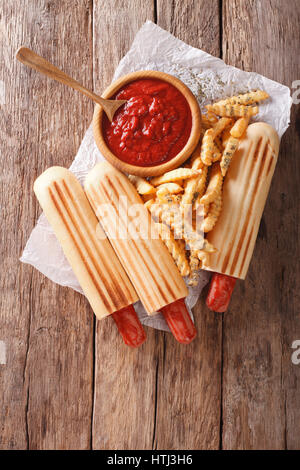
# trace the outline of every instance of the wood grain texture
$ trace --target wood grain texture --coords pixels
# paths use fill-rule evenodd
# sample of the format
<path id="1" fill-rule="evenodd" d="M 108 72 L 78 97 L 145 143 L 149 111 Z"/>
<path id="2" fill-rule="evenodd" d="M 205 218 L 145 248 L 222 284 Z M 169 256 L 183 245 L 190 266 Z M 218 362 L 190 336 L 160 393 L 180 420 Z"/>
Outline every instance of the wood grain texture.
<path id="1" fill-rule="evenodd" d="M 76 2 L 65 0 L 60 2 L 39 0 L 33 2 L 9 0 L 1 3 L 1 78 L 2 93 L 0 133 L 1 137 L 1 197 L 2 221 L 6 229 L 1 231 L 1 256 L 2 264 L 0 337 L 7 345 L 7 365 L 0 365 L 0 448 L 5 449 L 46 449 L 90 448 L 90 426 L 92 409 L 93 327 L 93 317 L 85 299 L 71 290 L 58 287 L 30 267 L 21 264 L 18 259 L 40 211 L 32 190 L 34 178 L 52 163 L 69 166 L 92 116 L 92 107 L 86 98 L 29 70 L 15 60 L 14 54 L 21 44 L 27 45 L 92 87 L 91 48 L 91 10 L 89 1 Z"/>
<path id="2" fill-rule="evenodd" d="M 158 350 L 158 355 L 156 421 L 153 443 L 153 447 L 157 449 L 218 449 L 220 444 L 221 376 L 222 330 L 222 317 L 207 310 L 203 303 L 204 295 L 194 309 L 195 321 L 199 336 L 188 346 L 184 347 L 176 342 L 171 335 L 165 334 L 164 343 Z M 158 17 L 158 24 L 193 46 L 202 48 L 208 52 L 220 56 L 219 41 L 219 1 L 171 1 L 159 0 L 157 5 Z"/>
<path id="3" fill-rule="evenodd" d="M 223 413 L 223 448 L 228 449 L 300 449 L 300 397 L 299 393 L 300 379 L 300 368 L 291 363 L 291 346 L 293 341 L 300 338 L 299 263 L 298 221 L 299 217 L 299 108 L 293 107 L 291 127 L 282 140 L 279 158 L 248 276 L 244 284 L 240 282 L 233 297 L 230 309 L 224 318 Z M 295 0 L 285 2 L 278 0 L 234 0 L 224 2 L 223 17 L 223 48 L 225 61 L 238 67 L 258 72 L 289 86 L 300 77 L 300 69 L 298 60 L 299 40 L 300 3 Z"/>
<path id="4" fill-rule="evenodd" d="M 220 444 L 221 372 L 221 357 L 222 319 L 218 314 L 214 314 L 204 307 L 202 299 L 194 309 L 195 322 L 198 333 L 197 337 L 189 346 L 182 346 L 169 334 L 165 334 L 163 346 L 158 349 L 157 373 L 156 408 L 155 430 L 153 438 L 153 449 L 200 449 L 211 450 L 218 449 Z"/>
<path id="5" fill-rule="evenodd" d="M 180 39 L 195 47 L 199 48 L 215 56 L 220 57 L 220 0 L 157 0 L 157 21 L 158 25 L 170 32 Z"/>
<path id="6" fill-rule="evenodd" d="M 96 336 L 95 383 L 95 394 L 93 420 L 93 449 L 151 449 L 155 422 L 155 397 L 156 383 L 157 349 L 162 343 L 162 334 L 150 328 L 146 328 L 147 338 L 146 343 L 136 351 L 132 351 L 123 344 L 116 330 L 115 325 L 111 321 L 97 323 Z M 152 0 L 138 2 L 131 0 L 125 2 L 118 0 L 106 2 L 100 1 L 94 2 L 93 67 L 95 92 L 101 93 L 111 81 L 114 71 L 120 60 L 129 48 L 134 37 L 138 30 L 147 19 L 154 20 L 154 4 Z"/>
<path id="7" fill-rule="evenodd" d="M 104 90 L 111 82 L 115 70 L 119 62 L 129 49 L 137 32 L 146 20 L 154 21 L 154 0 L 124 0 L 111 0 L 107 1 L 101 0 L 94 1 L 93 31 L 93 65 L 94 87 L 95 92 L 101 94 Z"/>
<path id="8" fill-rule="evenodd" d="M 56 67 L 48 61 L 30 49 L 22 46 L 18 50 L 16 54 L 16 58 L 25 65 L 50 78 L 70 87 L 86 96 L 96 103 L 102 106 L 110 121 L 111 121 L 118 108 L 124 104 L 127 100 L 105 100 L 101 97 L 85 87 L 76 80 L 68 75 L 60 69 Z"/>
<path id="9" fill-rule="evenodd" d="M 37 0 L 33 2 L 8 0 L 1 3 L 0 78 L 1 212 L 2 216 L 1 251 L 0 340 L 6 343 L 7 365 L 0 364 L 0 449 L 217 449 L 300 448 L 300 366 L 291 364 L 292 342 L 300 338 L 299 247 L 298 243 L 300 122 L 299 106 L 293 109 L 291 126 L 283 139 L 278 163 L 261 226 L 252 264 L 246 282 L 238 284 L 228 313 L 223 317 L 204 308 L 205 292 L 194 311 L 198 334 L 196 341 L 187 347 L 177 344 L 171 335 L 147 327 L 148 341 L 138 350 L 129 350 L 123 343 L 111 318 L 94 324 L 92 312 L 83 296 L 54 284 L 32 268 L 19 263 L 18 259 L 40 212 L 32 191 L 33 182 L 37 175 L 53 164 L 69 166 L 92 118 L 93 105 L 84 97 L 27 69 L 15 61 L 14 53 L 21 44 L 29 46 L 98 94 L 110 83 L 118 62 L 128 49 L 139 27 L 150 18 L 186 42 L 218 56 L 222 54 L 226 62 L 248 70 L 253 70 L 289 85 L 300 78 L 299 61 L 299 37 L 300 5 L 298 0 L 133 0 L 124 2 L 120 0 Z"/>

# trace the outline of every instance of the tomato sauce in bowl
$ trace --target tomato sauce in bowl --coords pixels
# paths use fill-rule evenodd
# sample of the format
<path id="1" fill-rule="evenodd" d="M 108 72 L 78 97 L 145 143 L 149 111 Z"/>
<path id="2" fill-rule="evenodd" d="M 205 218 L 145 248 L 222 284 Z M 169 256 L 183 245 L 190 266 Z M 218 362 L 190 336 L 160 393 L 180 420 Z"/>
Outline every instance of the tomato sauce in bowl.
<path id="1" fill-rule="evenodd" d="M 147 167 L 158 165 L 167 162 L 176 156 L 185 146 L 191 134 L 192 124 L 192 113 L 188 102 L 182 93 L 170 83 L 159 79 L 147 78 L 135 80 L 123 86 L 112 98 L 117 99 L 124 99 L 129 101 L 117 111 L 111 123 L 104 114 L 102 124 L 102 131 L 106 144 L 113 154 L 123 161 L 136 166 Z"/>

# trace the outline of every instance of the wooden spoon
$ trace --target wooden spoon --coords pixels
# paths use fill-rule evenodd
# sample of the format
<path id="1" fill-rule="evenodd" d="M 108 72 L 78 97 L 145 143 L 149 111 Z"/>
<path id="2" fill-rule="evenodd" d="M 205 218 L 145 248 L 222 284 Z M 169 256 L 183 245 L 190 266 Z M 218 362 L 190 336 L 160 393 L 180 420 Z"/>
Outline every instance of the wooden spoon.
<path id="1" fill-rule="evenodd" d="M 43 74 L 76 90 L 87 96 L 95 102 L 101 105 L 109 120 L 112 121 L 114 115 L 119 107 L 126 103 L 126 100 L 110 100 L 104 99 L 90 91 L 46 60 L 28 48 L 21 46 L 16 53 L 16 57 L 19 61 Z"/>

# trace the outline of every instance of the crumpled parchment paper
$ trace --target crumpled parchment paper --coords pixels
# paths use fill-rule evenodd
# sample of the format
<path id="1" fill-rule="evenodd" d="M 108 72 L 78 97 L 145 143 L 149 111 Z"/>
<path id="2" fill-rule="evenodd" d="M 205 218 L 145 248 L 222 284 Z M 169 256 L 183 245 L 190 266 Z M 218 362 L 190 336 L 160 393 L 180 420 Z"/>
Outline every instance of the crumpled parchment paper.
<path id="1" fill-rule="evenodd" d="M 148 20 L 138 32 L 130 49 L 120 62 L 114 74 L 114 80 L 121 76 L 130 72 L 144 69 L 161 71 L 174 75 L 183 81 L 191 90 L 197 98 L 201 107 L 215 100 L 254 89 L 259 88 L 267 91 L 272 98 L 260 106 L 260 114 L 253 120 L 266 122 L 273 126 L 281 138 L 288 127 L 290 120 L 290 112 L 292 101 L 289 88 L 255 73 L 245 72 L 225 64 L 222 60 L 184 43 Z M 29 263 L 53 281 L 61 285 L 70 287 L 82 294 L 82 290 L 53 232 L 44 215 L 42 214 L 30 236 L 20 260 L 25 263 Z M 99 161 L 103 159 L 94 141 L 91 126 L 86 133 L 76 156 L 70 168 L 82 184 L 88 172 Z M 168 331 L 168 327 L 160 314 L 153 317 L 148 316 L 139 301 L 135 306 L 142 323 L 158 329 Z M 190 309 L 194 306 L 203 288 L 207 283 L 210 276 L 209 272 L 201 271 L 199 285 L 195 288 L 189 288 L 189 295 L 186 301 Z M 59 163 L 64 167 L 64 162 Z"/>

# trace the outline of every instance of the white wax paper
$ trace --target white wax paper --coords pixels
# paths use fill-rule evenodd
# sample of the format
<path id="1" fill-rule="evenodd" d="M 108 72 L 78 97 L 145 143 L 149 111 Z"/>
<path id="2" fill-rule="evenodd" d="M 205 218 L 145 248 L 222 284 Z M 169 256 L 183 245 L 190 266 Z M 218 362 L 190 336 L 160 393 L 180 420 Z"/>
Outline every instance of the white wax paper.
<path id="1" fill-rule="evenodd" d="M 289 88 L 255 73 L 245 72 L 227 65 L 221 60 L 188 45 L 173 36 L 150 21 L 147 21 L 138 32 L 130 49 L 120 62 L 114 74 L 114 80 L 121 76 L 130 72 L 145 69 L 162 71 L 174 75 L 183 81 L 191 90 L 197 98 L 201 107 L 215 100 L 253 89 L 259 88 L 268 92 L 271 99 L 260 105 L 259 115 L 253 120 L 266 122 L 273 126 L 281 138 L 288 127 L 290 120 L 290 112 L 292 101 Z M 53 232 L 43 213 L 38 221 L 29 238 L 21 258 L 22 262 L 29 263 L 53 281 L 61 285 L 70 287 L 77 291 L 82 293 L 81 288 Z M 87 131 L 70 169 L 79 179 L 82 184 L 88 172 L 99 161 L 103 159 L 94 141 L 91 126 Z M 148 316 L 139 301 L 135 307 L 142 322 L 155 328 L 168 331 L 168 327 L 160 314 L 153 317 Z M 198 288 L 189 288 L 189 295 L 186 301 L 190 309 L 194 306 L 203 288 L 211 275 L 207 272 L 201 270 Z M 60 164 L 64 166 L 63 160 Z"/>

